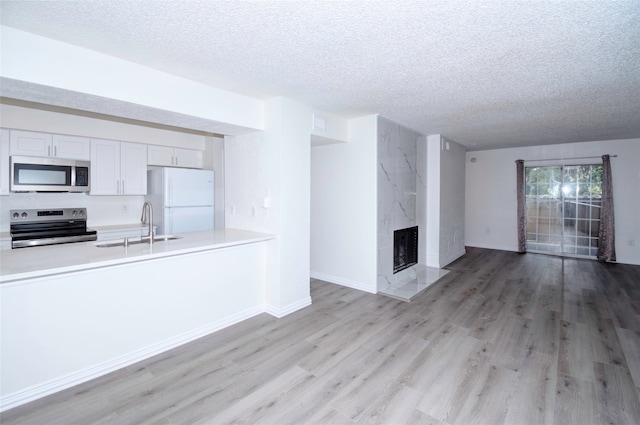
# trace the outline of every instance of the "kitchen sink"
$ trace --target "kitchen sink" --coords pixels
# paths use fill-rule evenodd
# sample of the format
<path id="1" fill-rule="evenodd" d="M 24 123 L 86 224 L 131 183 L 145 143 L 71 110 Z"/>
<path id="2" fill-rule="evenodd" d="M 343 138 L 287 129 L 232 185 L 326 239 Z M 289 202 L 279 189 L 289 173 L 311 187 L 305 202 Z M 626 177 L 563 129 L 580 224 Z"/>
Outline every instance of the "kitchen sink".
<path id="1" fill-rule="evenodd" d="M 179 239 L 182 237 L 171 235 L 158 235 L 154 236 L 154 242 L 158 242 L 172 240 Z"/>
<path id="2" fill-rule="evenodd" d="M 115 240 L 113 241 L 107 241 L 99 242 L 95 243 L 95 246 L 103 248 L 110 247 L 121 247 L 125 246 L 125 240 Z M 173 240 L 179 239 L 182 237 L 171 235 L 157 235 L 153 238 L 154 243 Z M 144 237 L 140 238 L 128 238 L 127 245 L 145 244 L 149 243 L 148 237 Z"/>

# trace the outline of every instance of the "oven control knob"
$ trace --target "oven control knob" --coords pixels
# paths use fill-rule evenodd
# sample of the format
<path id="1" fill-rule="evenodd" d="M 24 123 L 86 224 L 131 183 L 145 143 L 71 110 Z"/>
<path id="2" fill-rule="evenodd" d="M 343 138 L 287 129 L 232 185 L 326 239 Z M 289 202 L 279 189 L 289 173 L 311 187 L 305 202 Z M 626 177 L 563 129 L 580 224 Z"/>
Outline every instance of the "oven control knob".
<path id="1" fill-rule="evenodd" d="M 18 212 L 14 212 L 13 214 L 13 218 L 16 219 L 20 217 L 20 214 Z"/>
<path id="2" fill-rule="evenodd" d="M 25 212 L 24 212 L 21 214 L 22 218 L 25 218 L 29 215 Z"/>
<path id="3" fill-rule="evenodd" d="M 72 214 L 73 216 L 77 216 L 78 214 L 77 210 L 73 210 Z"/>
<path id="4" fill-rule="evenodd" d="M 84 210 L 80 210 L 79 213 L 82 217 L 84 214 Z"/>

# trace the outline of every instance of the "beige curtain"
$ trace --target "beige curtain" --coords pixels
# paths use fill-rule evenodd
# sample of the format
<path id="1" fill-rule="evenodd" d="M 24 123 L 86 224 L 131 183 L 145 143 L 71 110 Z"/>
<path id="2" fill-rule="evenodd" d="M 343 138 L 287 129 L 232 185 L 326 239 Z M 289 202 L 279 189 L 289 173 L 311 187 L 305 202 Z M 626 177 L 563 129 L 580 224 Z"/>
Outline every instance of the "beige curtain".
<path id="1" fill-rule="evenodd" d="M 525 211 L 525 183 L 524 160 L 516 160 L 516 165 L 517 207 L 517 224 L 518 246 L 518 253 L 526 253 L 526 234 Z"/>
<path id="2" fill-rule="evenodd" d="M 599 239 L 597 257 L 599 261 L 616 261 L 615 246 L 615 230 L 614 215 L 613 192 L 610 159 L 609 155 L 602 155 L 603 165 L 602 190 L 599 235 Z"/>

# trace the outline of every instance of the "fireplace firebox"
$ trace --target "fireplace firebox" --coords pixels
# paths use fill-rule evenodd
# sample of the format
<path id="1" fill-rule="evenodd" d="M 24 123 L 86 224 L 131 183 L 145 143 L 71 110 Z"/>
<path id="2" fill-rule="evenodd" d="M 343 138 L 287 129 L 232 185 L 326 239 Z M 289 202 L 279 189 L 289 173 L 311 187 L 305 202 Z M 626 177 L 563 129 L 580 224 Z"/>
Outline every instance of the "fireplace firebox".
<path id="1" fill-rule="evenodd" d="M 418 226 L 402 229 L 394 230 L 393 267 L 393 274 L 412 266 L 418 263 Z"/>

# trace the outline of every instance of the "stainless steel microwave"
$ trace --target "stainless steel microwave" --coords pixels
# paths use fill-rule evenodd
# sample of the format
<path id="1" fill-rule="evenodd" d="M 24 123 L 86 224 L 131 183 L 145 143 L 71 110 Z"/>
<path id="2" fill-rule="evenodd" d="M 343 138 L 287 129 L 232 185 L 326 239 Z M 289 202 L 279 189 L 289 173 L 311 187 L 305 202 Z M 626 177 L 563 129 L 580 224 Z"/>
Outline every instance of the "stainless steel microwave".
<path id="1" fill-rule="evenodd" d="M 90 161 L 42 157 L 12 156 L 10 163 L 10 191 L 15 192 L 33 191 L 44 192 L 88 192 L 90 188 Z"/>

